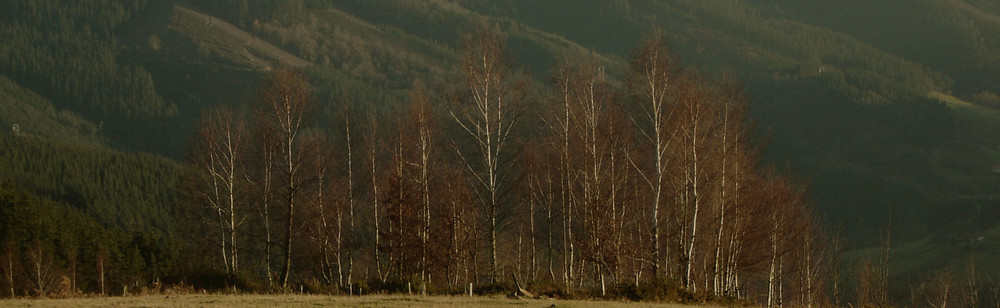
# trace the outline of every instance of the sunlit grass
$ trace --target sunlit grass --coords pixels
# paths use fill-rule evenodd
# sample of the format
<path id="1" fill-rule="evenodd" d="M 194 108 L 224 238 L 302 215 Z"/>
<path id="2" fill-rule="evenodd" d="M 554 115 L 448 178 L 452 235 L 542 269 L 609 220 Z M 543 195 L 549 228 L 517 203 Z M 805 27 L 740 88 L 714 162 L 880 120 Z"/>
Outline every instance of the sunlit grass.
<path id="1" fill-rule="evenodd" d="M 993 120 L 1000 120 L 1000 110 L 995 109 L 978 105 L 944 93 L 937 91 L 933 91 L 929 93 L 930 97 L 941 101 L 947 104 L 954 109 L 966 110 L 971 111 L 980 116 L 988 117 Z"/>

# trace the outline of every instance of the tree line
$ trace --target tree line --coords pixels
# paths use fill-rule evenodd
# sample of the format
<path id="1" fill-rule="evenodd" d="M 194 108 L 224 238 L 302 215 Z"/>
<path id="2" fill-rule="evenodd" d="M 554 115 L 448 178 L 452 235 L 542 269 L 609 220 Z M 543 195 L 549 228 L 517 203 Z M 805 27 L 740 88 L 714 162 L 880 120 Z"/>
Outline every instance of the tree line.
<path id="1" fill-rule="evenodd" d="M 534 285 L 549 284 L 554 293 L 595 292 L 603 296 L 656 283 L 662 287 L 705 296 L 763 299 L 770 305 L 791 301 L 818 302 L 824 291 L 822 267 L 829 252 L 816 242 L 818 234 L 800 186 L 758 165 L 745 116 L 747 98 L 731 78 L 707 79 L 680 65 L 661 35 L 649 37 L 633 53 L 630 72 L 618 84 L 593 62 L 568 60 L 558 66 L 548 87 L 540 91 L 518 75 L 506 57 L 503 34 L 489 25 L 464 38 L 460 87 L 435 89 L 416 82 L 406 106 L 391 115 L 360 114 L 344 103 L 332 127 L 321 127 L 314 121 L 318 106 L 303 75 L 287 68 L 270 72 L 250 109 L 225 106 L 205 112 L 191 154 L 192 171 L 186 178 L 188 198 L 202 224 L 203 247 L 229 276 L 266 282 L 273 289 L 289 289 L 296 285 L 355 292 L 416 286 L 428 292 L 450 292 L 501 285 L 517 280 Z"/>
<path id="2" fill-rule="evenodd" d="M 41 296 L 69 296 L 83 294 L 117 295 L 130 294 L 151 288 L 152 283 L 178 282 L 175 273 L 185 269 L 176 265 L 184 263 L 181 244 L 174 239 L 175 229 L 174 210 L 177 206 L 176 189 L 180 173 L 179 164 L 153 155 L 134 153 L 122 153 L 86 144 L 60 142 L 25 133 L 14 134 L 0 131 L 0 255 L 0 297 Z"/>

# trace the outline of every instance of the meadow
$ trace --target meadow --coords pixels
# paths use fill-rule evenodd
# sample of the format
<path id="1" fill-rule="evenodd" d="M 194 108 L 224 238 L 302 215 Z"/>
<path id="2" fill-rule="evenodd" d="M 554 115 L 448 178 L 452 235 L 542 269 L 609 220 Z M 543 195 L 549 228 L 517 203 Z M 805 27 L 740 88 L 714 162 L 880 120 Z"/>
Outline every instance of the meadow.
<path id="1" fill-rule="evenodd" d="M 356 296 L 292 295 L 226 295 L 204 294 L 187 294 L 183 295 L 159 295 L 49 299 L 8 299 L 0 300 L 0 306 L 5 307 L 318 307 L 471 307 L 597 307 L 606 308 L 629 307 L 654 307 L 675 308 L 695 306 L 675 304 L 639 302 L 570 300 L 546 299 L 512 299 L 500 296 L 478 296 L 474 297 L 456 296 L 436 296 L 378 295 Z"/>

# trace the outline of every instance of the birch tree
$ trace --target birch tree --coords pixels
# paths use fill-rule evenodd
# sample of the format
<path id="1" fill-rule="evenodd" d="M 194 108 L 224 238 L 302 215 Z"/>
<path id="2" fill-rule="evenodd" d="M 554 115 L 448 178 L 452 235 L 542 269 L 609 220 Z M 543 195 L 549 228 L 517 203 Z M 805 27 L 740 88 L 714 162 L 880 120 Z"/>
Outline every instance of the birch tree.
<path id="1" fill-rule="evenodd" d="M 549 125 L 558 137 L 557 144 L 559 157 L 558 164 L 559 187 L 562 218 L 562 234 L 561 241 L 563 260 L 562 272 L 564 288 L 569 292 L 573 278 L 575 249 L 573 237 L 573 211 L 575 199 L 572 195 L 571 162 L 573 157 L 570 145 L 572 138 L 570 134 L 571 120 L 571 114 L 576 112 L 573 107 L 575 86 L 574 81 L 574 67 L 568 63 L 564 63 L 557 67 L 555 75 L 555 84 L 561 107 L 561 113 L 554 113 L 554 122 Z"/>
<path id="2" fill-rule="evenodd" d="M 592 265 L 594 278 L 604 292 L 606 284 L 606 276 L 610 275 L 613 282 L 617 283 L 620 276 L 619 269 L 622 264 L 624 224 L 629 203 L 624 195 L 629 169 L 625 157 L 630 146 L 627 127 L 627 119 L 616 103 L 614 93 L 606 83 L 602 67 L 593 62 L 585 62 L 574 66 L 570 75 L 569 90 L 572 94 L 568 121 L 571 129 L 569 146 L 576 159 L 570 161 L 569 172 L 575 175 L 570 195 L 576 199 L 582 235 L 588 241 L 580 241 L 581 252 Z"/>
<path id="3" fill-rule="evenodd" d="M 746 172 L 744 167 L 747 157 L 745 144 L 746 138 L 746 132 L 743 120 L 746 102 L 746 98 L 737 86 L 730 81 L 724 80 L 720 87 L 717 97 L 722 105 L 719 116 L 719 131 L 717 139 L 721 139 L 717 146 L 719 154 L 717 161 L 718 179 L 715 225 L 716 230 L 714 248 L 714 257 L 711 271 L 712 275 L 712 291 L 717 295 L 726 295 L 733 290 L 727 276 L 733 264 L 728 261 L 734 252 L 734 243 L 739 235 L 738 228 L 734 220 L 734 215 L 738 212 L 738 208 L 741 204 L 739 190 L 741 186 L 740 175 Z M 726 243 L 727 238 L 731 239 Z"/>
<path id="4" fill-rule="evenodd" d="M 344 104 L 340 114 L 344 122 L 343 126 L 344 130 L 344 145 L 346 161 L 344 165 L 346 176 L 345 187 L 344 192 L 345 196 L 344 201 L 347 208 L 347 229 L 344 233 L 344 221 L 338 221 L 338 229 L 336 240 L 339 284 L 343 286 L 345 279 L 352 289 L 353 287 L 352 283 L 354 268 L 354 253 L 356 242 L 353 237 L 355 230 L 356 213 L 354 159 L 354 149 L 352 135 L 352 124 L 351 120 L 352 116 L 350 104 Z M 343 259 L 346 255 L 347 262 L 345 274 L 344 271 Z M 346 238 L 348 248 L 345 253 L 344 244 Z"/>
<path id="5" fill-rule="evenodd" d="M 277 163 L 276 158 L 279 150 L 274 133 L 268 130 L 262 125 L 258 125 L 256 131 L 258 144 L 254 159 L 255 165 L 244 175 L 251 183 L 257 193 L 251 197 L 260 220 L 259 227 L 263 237 L 263 266 L 267 282 L 270 287 L 274 287 L 274 279 L 272 271 L 273 262 L 272 257 L 273 236 L 272 235 L 273 213 L 272 209 L 275 202 L 275 183 Z M 258 123 L 262 122 L 261 117 L 265 117 L 265 114 L 258 112 L 257 117 Z"/>
<path id="6" fill-rule="evenodd" d="M 13 241 L 8 240 L 4 242 L 4 248 L 2 258 L 0 265 L 0 270 L 3 274 L 3 278 L 7 288 L 10 297 L 16 297 L 15 287 L 16 289 L 15 278 L 15 273 L 17 270 L 18 261 L 16 257 L 16 250 Z"/>
<path id="7" fill-rule="evenodd" d="M 420 231 L 420 278 L 425 284 L 428 279 L 429 256 L 431 240 L 432 204 L 432 171 L 434 158 L 437 154 L 436 140 L 437 136 L 437 129 L 428 93 L 419 83 L 413 90 L 410 101 L 410 108 L 408 118 L 408 126 L 416 131 L 416 138 L 409 138 L 415 158 L 411 163 L 415 168 L 413 180 L 419 187 L 419 194 L 421 226 Z"/>
<path id="8" fill-rule="evenodd" d="M 199 140 L 192 155 L 199 181 L 195 189 L 199 201 L 215 218 L 206 221 L 219 230 L 220 236 L 219 251 L 226 273 L 232 275 L 237 274 L 240 250 L 238 243 L 241 227 L 250 215 L 250 210 L 242 196 L 246 194 L 246 188 L 249 184 L 246 177 L 246 154 L 249 138 L 246 123 L 243 116 L 228 107 L 219 107 L 210 110 L 204 114 L 198 132 Z"/>
<path id="9" fill-rule="evenodd" d="M 28 250 L 27 256 L 29 276 L 32 289 L 37 296 L 46 296 L 51 292 L 51 288 L 55 282 L 54 266 L 51 253 L 40 242 L 36 241 Z"/>
<path id="10" fill-rule="evenodd" d="M 368 151 L 368 159 L 370 170 L 372 211 L 374 244 L 373 247 L 373 258 L 375 263 L 377 276 L 379 280 L 384 280 L 380 249 L 381 243 L 381 230 L 380 219 L 382 215 L 380 207 L 379 176 L 379 151 L 381 144 L 378 135 L 379 131 L 378 122 L 373 113 L 369 115 Z"/>
<path id="11" fill-rule="evenodd" d="M 662 217 L 668 174 L 669 161 L 668 154 L 672 142 L 669 124 L 671 92 L 676 74 L 676 60 L 667 47 L 665 38 L 661 35 L 655 35 L 642 42 L 639 48 L 634 51 L 631 63 L 631 72 L 628 81 L 628 87 L 633 97 L 634 109 L 638 114 L 631 117 L 637 126 L 643 141 L 651 153 L 648 165 L 639 166 L 642 162 L 635 158 L 629 159 L 649 188 L 652 196 L 649 206 L 650 214 L 649 221 L 652 246 L 652 258 L 654 276 L 661 275 L 664 271 L 663 261 L 666 255 L 662 246 Z"/>
<path id="12" fill-rule="evenodd" d="M 338 269 L 341 265 L 339 261 L 339 237 L 341 225 L 337 222 L 341 221 L 342 212 L 333 193 L 335 184 L 335 179 L 332 171 L 335 167 L 336 162 L 333 156 L 329 138 L 326 134 L 316 131 L 303 140 L 309 148 L 313 149 L 307 163 L 309 168 L 315 175 L 315 183 L 311 187 L 310 202 L 313 206 L 310 210 L 315 211 L 312 236 L 319 246 L 319 256 L 320 274 L 323 280 L 329 284 L 339 280 L 340 273 Z"/>
<path id="13" fill-rule="evenodd" d="M 463 55 L 461 64 L 469 96 L 467 103 L 452 111 L 451 116 L 461 128 L 472 139 L 474 150 L 455 148 L 474 180 L 478 199 L 485 213 L 491 282 L 497 279 L 497 235 L 499 227 L 499 207 L 502 202 L 504 181 L 508 180 L 509 170 L 508 165 L 512 138 L 511 133 L 516 123 L 518 106 L 521 100 L 520 95 L 508 79 L 508 65 L 505 59 L 505 45 L 501 33 L 492 26 L 485 26 L 463 41 Z"/>
<path id="14" fill-rule="evenodd" d="M 708 84 L 692 74 L 686 74 L 678 83 L 672 121 L 675 126 L 675 147 L 672 151 L 675 169 L 672 173 L 672 177 L 676 182 L 674 187 L 678 194 L 679 208 L 674 212 L 679 226 L 680 242 L 678 246 L 682 270 L 682 282 L 685 288 L 696 289 L 697 285 L 694 281 L 694 267 L 697 260 L 696 242 L 699 237 L 699 216 L 705 211 L 704 207 L 708 196 L 710 173 L 709 162 L 714 156 L 710 147 L 715 136 L 717 103 L 712 94 Z"/>
<path id="15" fill-rule="evenodd" d="M 758 202 L 766 206 L 764 213 L 767 215 L 765 219 L 768 231 L 766 232 L 768 253 L 767 272 L 767 281 L 768 291 L 766 303 L 767 307 L 778 307 L 784 303 L 784 285 L 787 273 L 785 266 L 797 243 L 803 235 L 805 222 L 801 217 L 804 213 L 802 205 L 803 192 L 785 179 L 775 175 L 771 172 L 765 175 L 763 185 L 760 189 Z"/>
<path id="16" fill-rule="evenodd" d="M 312 179 L 303 167 L 309 151 L 301 142 L 301 134 L 309 125 L 314 108 L 308 86 L 303 76 L 291 69 L 281 68 L 270 73 L 259 95 L 260 102 L 258 112 L 261 117 L 263 128 L 273 134 L 277 151 L 275 153 L 275 201 L 282 205 L 285 216 L 282 222 L 284 228 L 282 248 L 283 260 L 278 281 L 282 288 L 287 288 L 291 274 L 295 235 L 297 230 L 296 213 L 297 208 L 305 199 L 306 189 Z"/>

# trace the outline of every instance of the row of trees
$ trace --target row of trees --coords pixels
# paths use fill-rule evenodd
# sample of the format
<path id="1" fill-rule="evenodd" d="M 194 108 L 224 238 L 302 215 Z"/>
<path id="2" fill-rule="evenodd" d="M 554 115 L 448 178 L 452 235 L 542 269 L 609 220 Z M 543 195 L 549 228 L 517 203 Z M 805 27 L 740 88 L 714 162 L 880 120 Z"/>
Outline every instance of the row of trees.
<path id="1" fill-rule="evenodd" d="M 732 81 L 709 82 L 680 67 L 661 36 L 650 37 L 635 52 L 623 91 L 604 75 L 603 68 L 586 61 L 568 61 L 555 70 L 549 95 L 540 95 L 509 68 L 501 32 L 487 26 L 464 40 L 461 68 L 463 88 L 432 91 L 417 83 L 408 104 L 394 115 L 359 117 L 348 107 L 343 107 L 333 130 L 322 129 L 311 120 L 317 109 L 304 79 L 292 70 L 277 70 L 268 77 L 251 112 L 224 107 L 206 113 L 192 154 L 191 197 L 199 206 L 213 253 L 230 275 L 262 274 L 272 286 L 282 288 L 311 279 L 352 291 L 357 281 L 406 282 L 441 290 L 506 281 L 510 274 L 530 282 L 547 281 L 558 284 L 564 293 L 592 289 L 606 295 L 607 289 L 664 280 L 693 293 L 758 298 L 773 306 L 788 301 L 792 283 L 801 296 L 793 300 L 807 304 L 819 301 L 823 293 L 821 265 L 828 259 L 818 244 L 801 189 L 772 172 L 759 172 L 744 116 L 746 98 Z"/>

